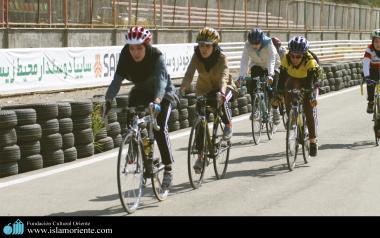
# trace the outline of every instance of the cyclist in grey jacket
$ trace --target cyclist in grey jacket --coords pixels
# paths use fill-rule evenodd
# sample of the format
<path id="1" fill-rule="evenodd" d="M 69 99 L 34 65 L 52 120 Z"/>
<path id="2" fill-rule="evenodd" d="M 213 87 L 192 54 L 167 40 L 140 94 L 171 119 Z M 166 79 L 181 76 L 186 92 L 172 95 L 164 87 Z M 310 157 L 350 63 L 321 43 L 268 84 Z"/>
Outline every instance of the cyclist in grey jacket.
<path id="1" fill-rule="evenodd" d="M 281 62 L 280 57 L 271 39 L 272 38 L 267 37 L 261 29 L 255 28 L 248 33 L 248 39 L 245 43 L 242 57 L 240 63 L 240 70 L 239 77 L 237 81 L 237 85 L 239 86 L 242 79 L 248 73 L 248 69 L 250 69 L 251 78 L 261 76 L 267 76 L 268 84 L 271 85 L 274 91 L 276 90 L 279 72 L 279 67 Z M 280 114 L 277 105 L 273 105 L 273 119 L 275 124 L 280 124 Z M 247 87 L 250 95 L 255 88 L 255 86 L 251 81 L 247 81 Z M 270 101 L 272 101 L 273 96 L 272 92 L 268 92 Z"/>
<path id="2" fill-rule="evenodd" d="M 120 56 L 115 75 L 106 93 L 106 114 L 111 108 L 111 102 L 120 90 L 121 83 L 125 79 L 131 81 L 134 85 L 129 94 L 129 106 L 132 107 L 143 105 L 148 106 L 150 102 L 155 102 L 155 110 L 159 113 L 157 117 L 157 122 L 160 127 L 160 131 L 154 131 L 154 136 L 158 145 L 163 163 L 165 164 L 165 169 L 163 183 L 163 188 L 169 188 L 172 181 L 172 162 L 174 162 L 171 150 L 167 123 L 172 109 L 172 104 L 177 102 L 177 98 L 175 94 L 175 89 L 170 79 L 170 76 L 167 71 L 162 54 L 157 48 L 151 46 L 152 35 L 150 31 L 141 27 L 131 27 L 126 36 L 127 43 L 122 50 Z M 147 169 L 151 169 L 151 165 L 147 164 Z M 128 118 L 129 122 L 132 118 Z"/>

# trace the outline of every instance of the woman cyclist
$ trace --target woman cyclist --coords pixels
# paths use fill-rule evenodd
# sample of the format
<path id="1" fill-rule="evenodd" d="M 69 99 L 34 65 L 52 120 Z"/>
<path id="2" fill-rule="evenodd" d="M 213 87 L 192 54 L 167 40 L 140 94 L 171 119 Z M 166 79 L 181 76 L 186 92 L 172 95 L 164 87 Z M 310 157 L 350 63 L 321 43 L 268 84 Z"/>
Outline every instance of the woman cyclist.
<path id="1" fill-rule="evenodd" d="M 242 58 L 240 64 L 240 70 L 239 77 L 237 81 L 237 85 L 240 85 L 240 82 L 247 73 L 249 67 L 250 69 L 252 78 L 260 76 L 267 76 L 268 81 L 267 81 L 269 85 L 272 85 L 272 90 L 276 90 L 277 85 L 279 68 L 280 64 L 280 57 L 271 39 L 272 38 L 267 37 L 262 30 L 258 28 L 253 28 L 248 34 L 248 39 L 245 43 Z M 277 105 L 272 105 L 273 109 L 273 120 L 276 125 L 280 123 L 280 114 Z M 247 87 L 250 94 L 252 93 L 255 88 L 252 81 L 247 81 Z M 270 102 L 272 100 L 272 91 L 268 92 Z"/>
<path id="2" fill-rule="evenodd" d="M 165 165 L 164 177 L 162 187 L 165 189 L 169 188 L 172 182 L 172 163 L 174 162 L 171 150 L 167 123 L 171 112 L 172 104 L 176 102 L 175 89 L 171 81 L 165 65 L 162 53 L 156 48 L 151 46 L 152 36 L 151 32 L 147 29 L 138 26 L 134 26 L 129 29 L 126 35 L 126 44 L 121 52 L 114 78 L 107 90 L 106 95 L 106 114 L 111 108 L 111 102 L 120 90 L 121 82 L 126 79 L 130 80 L 134 85 L 129 94 L 129 106 L 132 107 L 143 105 L 148 106 L 152 101 L 155 105 L 155 111 L 158 112 L 157 122 L 160 127 L 159 131 L 154 131 L 154 135 L 161 155 L 162 161 Z M 152 160 L 145 161 L 147 170 L 151 172 L 152 166 Z M 149 177 L 150 172 L 146 173 Z"/>
<path id="3" fill-rule="evenodd" d="M 367 84 L 367 98 L 368 102 L 367 109 L 367 113 L 373 113 L 374 98 L 375 84 L 371 81 L 376 81 L 380 80 L 380 29 L 377 29 L 372 32 L 372 44 L 368 45 L 365 51 L 363 62 L 363 72 L 364 78 Z M 374 128 L 378 137 L 380 137 L 380 123 L 378 120 Z"/>
<path id="4" fill-rule="evenodd" d="M 309 133 L 310 147 L 310 156 L 316 156 L 318 148 L 316 134 L 316 104 L 317 106 L 315 87 L 320 76 L 320 71 L 319 66 L 314 58 L 308 50 L 309 46 L 308 42 L 303 36 L 296 36 L 291 39 L 288 44 L 288 49 L 289 51 L 281 61 L 279 82 L 278 85 L 278 90 L 280 93 L 284 92 L 285 96 L 285 102 L 287 113 L 289 113 L 291 105 L 291 95 L 288 91 L 292 89 L 292 88 L 305 89 L 310 93 L 305 96 L 307 96 L 304 101 L 304 109 L 306 117 L 306 121 Z"/>
<path id="5" fill-rule="evenodd" d="M 213 107 L 216 108 L 218 102 L 222 107 L 222 120 L 225 125 L 223 133 L 223 138 L 228 141 L 232 135 L 232 129 L 231 110 L 229 107 L 228 102 L 233 96 L 233 92 L 237 92 L 236 87 L 230 76 L 229 71 L 227 58 L 219 46 L 220 37 L 217 31 L 213 28 L 205 27 L 199 31 L 196 40 L 197 45 L 194 50 L 195 51 L 193 55 L 184 77 L 180 88 L 182 93 L 190 87 L 195 71 L 197 70 L 199 74 L 196 85 L 196 95 L 201 96 L 206 95 L 208 99 L 208 103 Z M 201 158 L 198 159 L 194 166 L 196 173 L 201 164 Z M 221 93 L 222 97 L 217 98 L 217 92 Z"/>

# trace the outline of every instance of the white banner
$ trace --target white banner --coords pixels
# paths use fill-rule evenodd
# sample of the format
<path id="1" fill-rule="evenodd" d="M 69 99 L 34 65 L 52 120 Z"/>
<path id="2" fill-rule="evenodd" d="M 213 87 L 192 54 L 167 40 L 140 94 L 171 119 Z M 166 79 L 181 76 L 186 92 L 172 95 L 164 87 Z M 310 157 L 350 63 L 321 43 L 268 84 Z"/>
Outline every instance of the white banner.
<path id="1" fill-rule="evenodd" d="M 98 86 L 109 85 L 112 80 L 115 73 L 120 53 L 123 46 L 112 46 L 108 47 L 80 47 L 58 48 L 48 48 L 0 49 L 0 95 L 7 95 L 12 94 L 51 90 L 57 90 Z M 156 45 L 162 51 L 168 71 L 172 78 L 183 77 L 194 51 L 194 44 L 172 44 L 164 45 Z"/>

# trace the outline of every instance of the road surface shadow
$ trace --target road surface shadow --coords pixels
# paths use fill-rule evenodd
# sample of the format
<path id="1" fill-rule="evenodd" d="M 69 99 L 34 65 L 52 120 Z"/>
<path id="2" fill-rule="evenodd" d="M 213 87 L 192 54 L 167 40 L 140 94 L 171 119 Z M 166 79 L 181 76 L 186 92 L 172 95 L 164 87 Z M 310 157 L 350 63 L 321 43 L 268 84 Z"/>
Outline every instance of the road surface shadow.
<path id="1" fill-rule="evenodd" d="M 280 165 L 276 165 L 265 168 L 258 169 L 254 170 L 250 170 L 232 171 L 227 171 L 226 175 L 226 179 L 238 177 L 244 177 L 248 176 L 257 177 L 270 177 L 289 172 L 288 167 L 285 163 Z"/>
<path id="2" fill-rule="evenodd" d="M 121 215 L 126 214 L 125 210 L 122 207 L 120 203 L 120 206 L 115 206 L 107 208 L 103 210 L 82 210 L 71 212 L 65 212 L 53 213 L 47 216 L 107 216 L 116 214 Z"/>
<path id="3" fill-rule="evenodd" d="M 366 140 L 368 141 L 359 141 L 349 144 L 323 144 L 319 146 L 319 150 L 340 149 L 359 150 L 372 148 L 372 147 L 376 146 L 374 139 L 373 141 Z"/>
<path id="4" fill-rule="evenodd" d="M 246 162 L 257 161 L 264 161 L 262 162 L 269 161 L 274 161 L 279 160 L 281 159 L 285 161 L 286 156 L 285 152 L 280 152 L 276 153 L 259 155 L 254 155 L 246 156 L 235 158 L 229 161 L 229 164 L 233 164 Z"/>

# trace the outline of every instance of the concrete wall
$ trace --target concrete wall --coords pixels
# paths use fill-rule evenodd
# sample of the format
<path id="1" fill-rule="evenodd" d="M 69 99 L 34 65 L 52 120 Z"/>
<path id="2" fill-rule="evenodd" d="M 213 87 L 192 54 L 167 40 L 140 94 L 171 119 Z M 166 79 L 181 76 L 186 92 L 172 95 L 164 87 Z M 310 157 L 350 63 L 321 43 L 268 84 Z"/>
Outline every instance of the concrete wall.
<path id="1" fill-rule="evenodd" d="M 0 42 L 1 48 L 32 48 L 55 47 L 80 47 L 101 46 L 124 45 L 126 29 L 26 29 L 6 29 L 0 31 Z M 350 40 L 370 39 L 370 32 L 351 32 L 319 31 L 304 31 L 268 30 L 264 30 L 268 36 L 276 36 L 282 41 L 288 41 L 292 36 L 301 35 L 312 41 L 329 40 L 337 40 L 352 39 Z M 153 34 L 153 43 L 158 44 L 181 43 L 187 43 L 194 42 L 198 33 L 197 29 L 191 30 L 152 30 Z M 245 41 L 248 31 L 244 30 L 222 30 L 219 32 L 223 42 L 234 42 Z"/>

